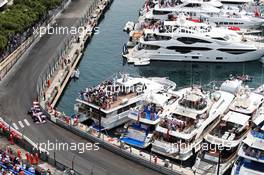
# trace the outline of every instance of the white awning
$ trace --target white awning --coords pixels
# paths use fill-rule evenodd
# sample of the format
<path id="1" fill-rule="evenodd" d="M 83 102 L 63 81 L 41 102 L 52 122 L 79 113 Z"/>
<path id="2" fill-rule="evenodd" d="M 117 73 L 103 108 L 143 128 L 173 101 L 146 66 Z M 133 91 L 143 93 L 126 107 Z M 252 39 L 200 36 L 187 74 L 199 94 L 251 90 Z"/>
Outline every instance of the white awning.
<path id="1" fill-rule="evenodd" d="M 264 114 L 260 114 L 253 122 L 257 125 L 258 125 L 262 122 L 264 121 Z"/>
<path id="2" fill-rule="evenodd" d="M 169 95 L 164 94 L 166 93 L 162 94 L 153 93 L 149 92 L 151 93 L 147 94 L 145 101 L 146 99 L 146 101 L 154 103 L 159 105 L 162 106 L 168 101 L 169 97 Z"/>
<path id="3" fill-rule="evenodd" d="M 196 119 L 197 115 L 197 113 L 195 113 L 187 109 L 181 108 L 177 108 L 172 112 L 178 115 L 184 116 L 187 117 L 194 119 Z"/>
<path id="4" fill-rule="evenodd" d="M 167 26 L 173 26 L 177 25 L 177 21 L 164 21 L 164 25 Z"/>
<path id="5" fill-rule="evenodd" d="M 200 95 L 193 93 L 186 95 L 184 98 L 189 101 L 196 102 L 200 100 L 201 100 L 202 97 Z"/>
<path id="6" fill-rule="evenodd" d="M 250 118 L 250 116 L 243 114 L 231 111 L 230 111 L 224 116 L 223 120 L 233 123 L 238 124 L 244 126 L 245 126 Z"/>
<path id="7" fill-rule="evenodd" d="M 264 146 L 264 142 L 263 139 L 256 138 L 254 137 L 250 134 L 246 137 L 247 138 L 243 140 L 243 142 L 250 146 L 250 147 L 258 149 L 263 150 Z"/>

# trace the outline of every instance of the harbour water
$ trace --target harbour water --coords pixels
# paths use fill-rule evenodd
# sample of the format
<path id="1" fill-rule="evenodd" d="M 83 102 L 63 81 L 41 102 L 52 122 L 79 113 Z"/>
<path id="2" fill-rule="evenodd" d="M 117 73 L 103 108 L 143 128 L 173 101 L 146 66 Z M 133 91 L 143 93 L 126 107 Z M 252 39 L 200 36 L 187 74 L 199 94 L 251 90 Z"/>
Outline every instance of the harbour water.
<path id="1" fill-rule="evenodd" d="M 78 97 L 78 92 L 88 87 L 91 87 L 108 78 L 115 73 L 120 72 L 127 72 L 135 75 L 146 76 L 154 76 L 167 77 L 176 82 L 178 87 L 186 86 L 192 84 L 198 84 L 205 85 L 213 81 L 223 81 L 228 78 L 230 74 L 236 75 L 247 74 L 253 77 L 253 81 L 249 83 L 250 87 L 255 87 L 263 83 L 264 83 L 264 68 L 261 62 L 231 63 L 202 63 L 180 62 L 164 62 L 160 61 L 156 62 L 152 62 L 149 66 L 137 67 L 133 65 L 127 65 L 124 61 L 121 55 L 123 44 L 127 42 L 128 38 L 128 34 L 122 31 L 126 21 L 137 20 L 139 8 L 143 5 L 143 0 L 114 0 L 112 5 L 105 15 L 105 17 L 99 26 L 99 34 L 94 35 L 86 50 L 78 68 L 81 74 L 79 80 L 70 82 L 58 104 L 58 109 L 65 112 L 67 114 L 72 114 L 76 97 Z"/>

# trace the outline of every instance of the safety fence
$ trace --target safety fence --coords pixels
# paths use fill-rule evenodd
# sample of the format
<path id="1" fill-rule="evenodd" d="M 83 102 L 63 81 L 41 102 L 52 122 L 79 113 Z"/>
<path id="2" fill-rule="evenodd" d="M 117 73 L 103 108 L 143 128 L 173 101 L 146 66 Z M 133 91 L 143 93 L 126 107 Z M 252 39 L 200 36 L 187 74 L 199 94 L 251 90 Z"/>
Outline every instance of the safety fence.
<path id="1" fill-rule="evenodd" d="M 41 148 L 31 140 L 27 137 L 13 128 L 11 125 L 6 122 L 7 121 L 11 121 L 4 117 L 5 118 L 0 118 L 0 135 L 10 138 L 10 134 L 14 135 L 13 136 L 14 143 L 25 150 L 26 151 L 31 154 L 38 154 L 40 159 L 44 162 L 45 162 L 51 165 L 61 171 L 65 171 L 64 172 L 65 175 L 70 174 L 70 170 L 69 166 L 66 165 L 57 160 L 56 161 L 56 157 L 52 155 L 47 151 Z M 10 145 L 0 145 L 0 150 L 7 150 L 7 147 Z M 17 156 L 17 152 L 10 149 L 10 152 Z M 80 175 L 82 174 L 74 170 L 74 175 Z"/>
<path id="2" fill-rule="evenodd" d="M 99 143 L 100 147 L 101 147 L 110 151 L 125 158 L 133 161 L 145 166 L 149 168 L 167 175 L 179 175 L 192 174 L 186 170 L 185 172 L 183 168 L 175 167 L 172 163 L 165 161 L 164 159 L 162 163 L 160 158 L 157 163 L 156 157 L 153 153 L 153 155 L 144 153 L 144 155 L 142 155 L 141 151 L 125 145 L 117 139 L 112 138 L 103 133 L 97 131 L 82 124 L 76 123 L 71 119 L 67 118 L 64 114 L 60 113 L 55 114 L 50 111 L 45 114 L 50 118 L 51 121 L 55 123 L 61 127 L 66 129 L 77 135 L 94 143 Z M 45 110 L 48 111 L 48 109 Z"/>

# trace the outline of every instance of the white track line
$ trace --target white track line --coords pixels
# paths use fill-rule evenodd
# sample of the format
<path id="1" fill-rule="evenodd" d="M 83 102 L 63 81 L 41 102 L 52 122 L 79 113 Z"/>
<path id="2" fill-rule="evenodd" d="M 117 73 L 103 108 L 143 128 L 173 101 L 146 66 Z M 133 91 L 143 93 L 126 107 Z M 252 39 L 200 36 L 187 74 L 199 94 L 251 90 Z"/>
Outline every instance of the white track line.
<path id="1" fill-rule="evenodd" d="M 28 126 L 30 126 L 30 124 L 27 119 L 24 119 L 25 124 Z"/>
<path id="2" fill-rule="evenodd" d="M 18 121 L 18 122 L 22 129 L 23 127 L 24 129 L 24 124 L 20 121 Z"/>
<path id="3" fill-rule="evenodd" d="M 15 129 L 18 130 L 19 129 L 17 125 L 15 124 L 17 123 L 14 123 L 12 124 Z"/>

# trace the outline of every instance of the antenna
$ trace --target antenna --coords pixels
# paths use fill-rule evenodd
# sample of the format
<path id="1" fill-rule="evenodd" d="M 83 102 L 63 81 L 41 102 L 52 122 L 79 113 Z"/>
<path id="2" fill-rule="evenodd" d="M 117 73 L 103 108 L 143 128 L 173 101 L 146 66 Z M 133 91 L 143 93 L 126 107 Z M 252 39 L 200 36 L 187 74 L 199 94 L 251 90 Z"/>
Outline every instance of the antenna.
<path id="1" fill-rule="evenodd" d="M 262 67 L 261 71 L 262 69 L 261 76 L 261 84 L 263 84 L 263 65 Z"/>
<path id="2" fill-rule="evenodd" d="M 190 86 L 192 86 L 193 82 L 193 67 L 192 69 L 193 65 L 193 62 L 191 60 L 191 73 L 190 82 Z"/>

